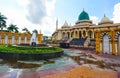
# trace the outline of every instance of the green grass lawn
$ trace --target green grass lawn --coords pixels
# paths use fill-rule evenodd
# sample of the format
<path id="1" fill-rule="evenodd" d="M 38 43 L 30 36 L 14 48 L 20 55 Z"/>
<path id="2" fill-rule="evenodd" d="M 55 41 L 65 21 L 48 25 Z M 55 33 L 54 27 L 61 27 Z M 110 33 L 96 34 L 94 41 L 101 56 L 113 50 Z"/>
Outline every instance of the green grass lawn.
<path id="1" fill-rule="evenodd" d="M 5 52 L 18 53 L 25 53 L 30 54 L 43 53 L 57 52 L 63 51 L 62 50 L 60 47 L 45 47 L 47 46 L 43 47 L 39 47 L 27 46 L 19 46 L 5 45 L 0 45 L 0 52 Z"/>

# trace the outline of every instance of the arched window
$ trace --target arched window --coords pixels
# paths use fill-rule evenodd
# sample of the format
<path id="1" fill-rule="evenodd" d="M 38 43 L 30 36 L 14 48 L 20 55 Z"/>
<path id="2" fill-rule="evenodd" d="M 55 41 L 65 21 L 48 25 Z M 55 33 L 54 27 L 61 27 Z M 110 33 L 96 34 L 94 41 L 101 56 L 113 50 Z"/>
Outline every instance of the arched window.
<path id="1" fill-rule="evenodd" d="M 93 35 L 92 31 L 88 31 L 88 35 L 91 39 L 92 37 L 92 33 Z"/>
<path id="2" fill-rule="evenodd" d="M 83 32 L 83 37 L 87 36 L 86 35 L 86 32 L 84 30 Z"/>

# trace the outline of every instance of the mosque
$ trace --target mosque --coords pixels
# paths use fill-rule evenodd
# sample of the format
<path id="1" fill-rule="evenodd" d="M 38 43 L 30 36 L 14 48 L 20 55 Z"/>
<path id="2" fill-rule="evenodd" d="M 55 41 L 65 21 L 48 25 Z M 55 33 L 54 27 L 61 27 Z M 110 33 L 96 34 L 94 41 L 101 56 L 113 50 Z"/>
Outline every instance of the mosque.
<path id="1" fill-rule="evenodd" d="M 58 41 L 67 40 L 65 41 L 71 43 L 71 42 L 78 44 L 82 42 L 80 41 L 84 41 L 83 46 L 85 47 L 94 46 L 94 49 L 95 47 L 97 53 L 103 52 L 103 53 L 116 55 L 120 55 L 120 23 L 115 23 L 111 20 L 105 15 L 103 17 L 99 23 L 97 24 L 93 24 L 93 22 L 94 21 L 90 20 L 89 15 L 86 11 L 83 10 L 80 14 L 77 21 L 76 20 L 75 25 L 72 26 L 70 25 L 65 21 L 65 22 L 61 28 L 59 30 L 58 27 L 58 20 L 56 20 L 56 30 L 52 35 L 52 40 L 54 41 Z"/>

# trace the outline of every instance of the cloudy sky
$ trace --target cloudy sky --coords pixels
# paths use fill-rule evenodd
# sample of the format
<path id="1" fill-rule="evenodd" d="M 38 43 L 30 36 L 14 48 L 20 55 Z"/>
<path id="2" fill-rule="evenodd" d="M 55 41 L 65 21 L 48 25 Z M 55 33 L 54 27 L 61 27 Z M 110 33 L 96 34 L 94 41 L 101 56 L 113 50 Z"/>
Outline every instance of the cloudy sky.
<path id="1" fill-rule="evenodd" d="M 40 29 L 44 35 L 52 36 L 51 35 L 55 30 L 56 20 L 58 17 L 59 24 L 59 28 L 63 25 L 65 20 L 69 23 L 68 24 L 74 25 L 77 20 L 79 15 L 82 11 L 84 7 L 84 9 L 89 15 L 91 20 L 93 20 L 93 22 L 97 24 L 102 18 L 104 14 L 116 23 L 120 23 L 120 1 L 118 0 L 0 0 L 0 10 L 1 14 L 5 15 L 8 19 L 7 20 L 7 25 L 11 24 L 11 23 L 16 25 L 18 26 L 20 31 L 25 27 L 29 29 L 31 32 L 35 29 L 37 29 L 39 33 Z"/>

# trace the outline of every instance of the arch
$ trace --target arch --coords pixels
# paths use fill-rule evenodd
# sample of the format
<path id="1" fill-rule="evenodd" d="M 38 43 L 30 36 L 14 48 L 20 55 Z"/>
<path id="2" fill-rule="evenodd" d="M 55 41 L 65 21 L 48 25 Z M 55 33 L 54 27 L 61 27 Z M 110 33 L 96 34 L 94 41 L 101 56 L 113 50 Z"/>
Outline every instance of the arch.
<path id="1" fill-rule="evenodd" d="M 88 31 L 88 37 L 92 38 L 93 33 L 90 29 L 90 31 Z"/>
<path id="2" fill-rule="evenodd" d="M 120 32 L 117 32 L 115 36 L 115 40 L 117 43 L 116 42 L 115 47 L 117 55 L 120 55 Z"/>
<path id="3" fill-rule="evenodd" d="M 76 30 L 75 32 L 75 38 L 79 37 L 78 36 L 78 32 Z"/>
<path id="4" fill-rule="evenodd" d="M 101 46 L 103 53 L 105 53 L 109 54 L 112 50 L 112 44 L 110 44 L 111 38 L 111 36 L 106 32 L 105 32 L 100 35 L 100 39 L 102 43 L 101 42 L 102 45 Z"/>
<path id="5" fill-rule="evenodd" d="M 63 32 L 62 36 L 63 34 L 62 39 L 66 41 L 68 39 L 67 32 Z"/>
<path id="6" fill-rule="evenodd" d="M 83 37 L 87 36 L 86 35 L 85 29 L 83 32 Z"/>
<path id="7" fill-rule="evenodd" d="M 64 38 L 65 34 L 65 32 L 62 33 L 62 38 Z"/>
<path id="8" fill-rule="evenodd" d="M 103 53 L 105 53 L 109 54 L 110 50 L 109 52 L 109 43 L 110 45 L 109 40 L 109 36 L 108 35 L 104 35 L 103 38 Z"/>
<path id="9" fill-rule="evenodd" d="M 102 33 L 100 36 L 100 40 L 102 41 L 104 36 L 107 35 L 108 35 L 109 39 L 110 40 L 111 40 L 111 36 L 106 32 Z"/>
<path id="10" fill-rule="evenodd" d="M 67 36 L 69 40 L 70 37 L 70 32 L 67 32 Z"/>
<path id="11" fill-rule="evenodd" d="M 73 32 L 71 32 L 71 38 L 73 38 Z"/>
<path id="12" fill-rule="evenodd" d="M 118 49 L 117 47 L 118 51 L 118 55 L 120 55 L 120 34 L 118 37 L 118 45 L 117 43 L 118 47 Z"/>

